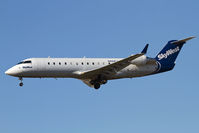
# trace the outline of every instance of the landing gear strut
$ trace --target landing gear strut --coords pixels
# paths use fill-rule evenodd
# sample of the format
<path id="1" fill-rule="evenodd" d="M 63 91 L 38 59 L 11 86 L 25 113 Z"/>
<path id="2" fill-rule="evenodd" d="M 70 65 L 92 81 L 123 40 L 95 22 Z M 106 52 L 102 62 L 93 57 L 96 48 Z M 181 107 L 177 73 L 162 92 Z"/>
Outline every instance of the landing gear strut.
<path id="1" fill-rule="evenodd" d="M 23 81 L 22 83 L 23 78 L 21 77 L 19 77 L 20 82 L 19 85 L 21 88 L 23 85 Z"/>

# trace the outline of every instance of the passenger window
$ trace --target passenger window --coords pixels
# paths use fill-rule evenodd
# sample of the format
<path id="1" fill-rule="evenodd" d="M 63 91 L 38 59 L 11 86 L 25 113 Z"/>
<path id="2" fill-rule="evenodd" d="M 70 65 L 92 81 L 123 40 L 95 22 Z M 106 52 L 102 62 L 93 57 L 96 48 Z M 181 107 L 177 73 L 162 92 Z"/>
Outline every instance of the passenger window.
<path id="1" fill-rule="evenodd" d="M 50 62 L 48 62 L 48 65 L 50 65 Z"/>
<path id="2" fill-rule="evenodd" d="M 61 62 L 59 62 L 59 65 L 61 65 Z"/>
<path id="3" fill-rule="evenodd" d="M 55 65 L 55 62 L 53 62 L 53 65 Z"/>
<path id="4" fill-rule="evenodd" d="M 94 61 L 92 64 L 94 65 Z"/>
<path id="5" fill-rule="evenodd" d="M 76 64 L 77 65 L 78 65 L 77 61 Z"/>
<path id="6" fill-rule="evenodd" d="M 89 62 L 87 62 L 87 65 L 89 65 Z"/>
<path id="7" fill-rule="evenodd" d="M 66 65 L 67 65 L 66 61 L 65 64 Z"/>

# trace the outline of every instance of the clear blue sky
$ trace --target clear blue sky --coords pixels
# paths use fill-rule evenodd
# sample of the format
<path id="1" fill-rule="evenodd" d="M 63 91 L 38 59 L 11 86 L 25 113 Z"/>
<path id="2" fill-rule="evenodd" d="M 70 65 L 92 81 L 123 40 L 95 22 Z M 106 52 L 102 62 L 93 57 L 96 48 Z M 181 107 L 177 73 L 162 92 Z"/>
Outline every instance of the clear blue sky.
<path id="1" fill-rule="evenodd" d="M 36 0 L 32 1 L 22 0 L 0 0 L 0 64 L 1 68 L 0 85 L 0 133 L 7 133 L 83 133 L 130 133 L 134 132 L 139 133 L 199 133 L 199 91 L 198 78 L 199 70 L 198 51 L 199 49 L 198 38 L 192 40 L 185 45 L 177 60 L 177 64 L 174 70 L 166 73 L 141 78 L 116 80 L 110 82 L 97 91 L 86 86 L 80 81 L 73 79 L 24 79 L 25 84 L 23 88 L 18 87 L 19 82 L 17 78 L 7 76 L 3 73 L 9 68 L 25 58 L 34 57 L 103 57 L 126 57 L 132 54 L 140 52 L 146 43 L 150 44 L 147 56 L 155 57 L 156 55 L 169 40 L 176 39 L 180 39 L 191 36 L 195 36 L 199 37 L 199 19 L 198 15 L 199 11 L 199 0 L 141 0 L 137 1 L 129 0 L 99 0 L 101 1 L 89 0 L 80 1 L 74 0 Z"/>

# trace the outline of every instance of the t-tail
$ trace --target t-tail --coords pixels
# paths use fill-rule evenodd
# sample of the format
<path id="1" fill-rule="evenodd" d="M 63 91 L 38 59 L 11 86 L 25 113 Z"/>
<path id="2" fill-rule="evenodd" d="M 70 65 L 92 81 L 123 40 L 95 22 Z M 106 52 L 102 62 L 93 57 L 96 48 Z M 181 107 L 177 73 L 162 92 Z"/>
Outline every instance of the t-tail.
<path id="1" fill-rule="evenodd" d="M 190 37 L 182 40 L 172 40 L 168 42 L 165 46 L 158 54 L 155 58 L 157 62 L 158 66 L 157 74 L 158 73 L 168 71 L 173 69 L 175 65 L 175 61 L 179 53 L 183 46 L 186 42 L 187 41 L 196 37 Z"/>

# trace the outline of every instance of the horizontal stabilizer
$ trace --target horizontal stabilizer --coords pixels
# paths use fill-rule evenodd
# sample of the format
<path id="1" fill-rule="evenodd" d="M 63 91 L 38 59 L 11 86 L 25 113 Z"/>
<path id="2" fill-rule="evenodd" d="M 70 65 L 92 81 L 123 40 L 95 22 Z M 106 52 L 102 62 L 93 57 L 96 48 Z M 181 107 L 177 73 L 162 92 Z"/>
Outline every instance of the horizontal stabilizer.
<path id="1" fill-rule="evenodd" d="M 184 39 L 172 42 L 172 44 L 177 44 L 175 45 L 182 44 L 186 43 L 186 41 L 190 40 L 196 37 L 190 37 L 185 39 Z"/>

